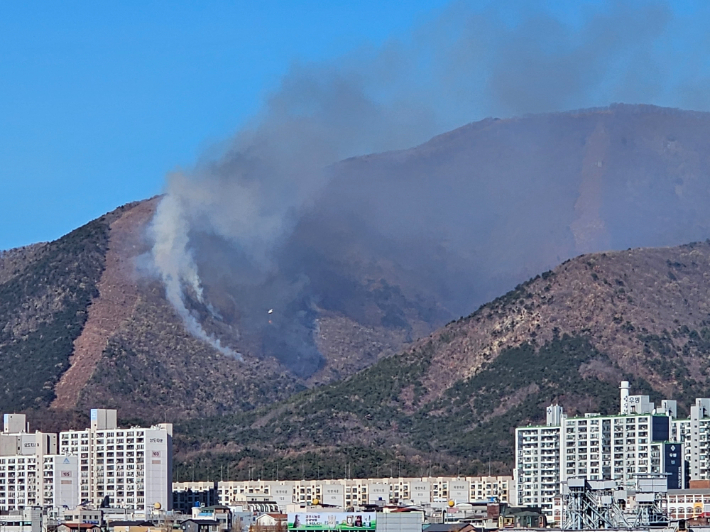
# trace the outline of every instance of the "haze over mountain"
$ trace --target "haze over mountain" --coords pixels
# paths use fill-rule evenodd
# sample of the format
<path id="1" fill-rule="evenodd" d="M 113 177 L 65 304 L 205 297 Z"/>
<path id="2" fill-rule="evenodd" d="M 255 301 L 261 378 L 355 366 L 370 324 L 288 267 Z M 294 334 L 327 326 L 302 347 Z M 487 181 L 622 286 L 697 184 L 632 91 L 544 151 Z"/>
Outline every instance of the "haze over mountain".
<path id="1" fill-rule="evenodd" d="M 643 137 L 643 121 L 580 119 L 575 122 L 542 114 L 517 121 L 510 116 L 604 105 L 618 100 L 705 108 L 706 77 L 696 65 L 705 64 L 704 41 L 687 46 L 697 21 L 686 21 L 668 2 L 603 3 L 582 7 L 576 17 L 563 16 L 541 4 L 475 5 L 462 2 L 447 6 L 400 39 L 319 62 L 294 65 L 271 92 L 255 117 L 190 167 L 170 174 L 150 229 L 152 248 L 144 264 L 164 284 L 167 298 L 191 333 L 226 355 L 239 359 L 245 346 L 272 354 L 302 378 L 317 372 L 325 360 L 312 340 L 317 309 L 336 304 L 364 316 L 362 296 L 352 287 L 392 277 L 421 319 L 430 323 L 465 312 L 526 276 L 578 252 L 634 244 L 635 237 L 622 238 L 618 214 L 666 195 L 641 192 L 644 178 L 659 183 L 669 175 L 645 175 L 644 155 L 669 167 L 676 180 L 683 174 L 653 142 L 674 142 L 670 137 Z M 496 116 L 507 118 L 497 126 L 483 121 L 412 150 L 407 149 L 473 117 Z M 628 138 L 617 124 L 628 121 L 637 144 L 619 148 Z M 642 233 L 637 240 L 678 244 L 689 239 L 649 239 Z M 608 193 L 614 182 L 631 190 L 618 189 L 621 205 Z M 227 325 L 217 334 L 209 329 L 217 322 Z M 546 249 L 541 258 L 535 249 L 543 239 Z M 402 324 L 402 317 L 391 313 L 385 319 Z M 351 272 L 343 279 L 340 271 L 352 264 Z M 648 231 L 645 212 L 639 228 Z M 359 282 L 345 289 L 353 275 Z M 702 131 L 693 138 L 702 144 Z"/>
<path id="2" fill-rule="evenodd" d="M 706 397 L 710 378 L 710 243 L 704 242 L 669 248 L 652 248 L 582 255 L 522 284 L 514 290 L 413 344 L 406 350 L 344 380 L 309 390 L 286 401 L 256 411 L 180 423 L 177 427 L 178 475 L 197 470 L 197 478 L 218 478 L 221 467 L 244 479 L 249 468 L 264 471 L 267 479 L 273 478 L 278 467 L 280 478 L 314 478 L 319 474 L 339 476 L 348 463 L 354 477 L 393 475 L 400 470 L 412 475 L 502 472 L 510 474 L 514 459 L 514 427 L 544 422 L 545 407 L 554 402 L 562 405 L 569 415 L 597 412 L 613 415 L 619 411 L 618 381 L 630 379 L 634 392 L 648 394 L 657 405 L 662 398 L 677 398 L 680 416 L 687 415 L 696 397 Z"/>
<path id="3" fill-rule="evenodd" d="M 186 308 L 207 334 L 244 357 L 242 361 L 224 354 L 189 332 L 182 317 L 168 301 L 162 281 L 146 273 L 152 242 L 146 235 L 160 198 L 124 206 L 54 242 L 4 252 L 0 258 L 0 356 L 8 369 L 0 374 L 0 405 L 4 410 L 43 409 L 51 405 L 56 412 L 100 406 L 120 408 L 124 415 L 145 419 L 184 418 L 246 410 L 281 399 L 307 386 L 349 376 L 516 285 L 578 253 L 643 246 L 665 246 L 707 238 L 710 223 L 708 145 L 710 122 L 708 114 L 641 106 L 616 105 L 609 108 L 478 122 L 435 138 L 417 148 L 350 159 L 330 167 L 330 182 L 302 212 L 271 258 L 268 275 L 249 275 L 238 249 L 215 236 L 199 239 L 193 255 L 202 280 L 203 300 L 188 294 Z M 467 374 L 463 363 L 451 371 Z M 603 349 L 611 350 L 616 341 L 613 337 Z M 573 290 L 584 290 L 588 279 Z"/>
<path id="4" fill-rule="evenodd" d="M 571 411 L 615 409 L 616 382 L 624 376 L 640 391 L 676 397 L 685 409 L 694 396 L 707 395 L 710 327 L 710 249 L 706 243 L 660 248 L 709 238 L 710 114 L 645 106 L 616 105 L 606 108 L 477 122 L 435 138 L 415 148 L 348 159 L 331 166 L 327 183 L 301 210 L 276 245 L 265 270 L 250 270 L 239 248 L 212 233 L 193 240 L 192 255 L 203 295 L 185 290 L 183 306 L 210 341 L 191 331 L 151 268 L 154 221 L 161 197 L 125 205 L 53 242 L 2 252 L 0 261 L 0 410 L 29 412 L 34 424 L 46 430 L 65 424 L 83 425 L 88 407 L 119 408 L 123 419 L 185 420 L 178 428 L 179 460 L 196 459 L 205 476 L 219 463 L 230 463 L 236 471 L 261 463 L 288 471 L 298 461 L 331 465 L 355 458 L 416 472 L 432 459 L 449 472 L 474 454 L 502 472 L 510 465 L 511 426 L 537 417 L 547 401 L 559 400 Z M 433 330 L 533 277 L 529 282 L 428 336 Z M 541 273 L 583 252 L 550 273 Z M 483 461 L 465 466 L 480 472 Z"/>
<path id="5" fill-rule="evenodd" d="M 644 106 L 615 105 L 609 108 L 478 122 L 435 138 L 417 148 L 349 159 L 328 168 L 328 178 L 311 200 L 287 216 L 291 229 L 270 228 L 279 235 L 266 247 L 256 227 L 251 248 L 241 238 L 193 221 L 188 213 L 175 214 L 172 209 L 184 209 L 179 196 L 167 196 L 160 205 L 155 225 L 163 225 L 167 219 L 189 232 L 189 239 L 170 233 L 169 243 L 181 242 L 166 252 L 158 239 L 156 260 L 168 263 L 168 296 L 197 337 L 214 338 L 233 351 L 261 352 L 274 357 L 300 377 L 309 377 L 323 366 L 327 357 L 317 346 L 317 322 L 324 311 L 344 315 L 362 325 L 420 331 L 466 313 L 535 274 L 581 253 L 644 246 L 667 246 L 706 238 L 710 233 L 710 163 L 708 156 L 710 115 Z M 223 212 L 230 204 L 218 205 L 213 217 L 241 235 L 242 210 L 252 212 L 241 200 L 233 208 L 236 219 Z M 214 186 L 226 188 L 225 197 L 230 199 L 243 184 L 227 172 Z M 280 213 L 275 219 L 253 212 L 254 221 L 280 224 Z M 209 190 L 199 197 L 208 202 L 215 191 Z"/>

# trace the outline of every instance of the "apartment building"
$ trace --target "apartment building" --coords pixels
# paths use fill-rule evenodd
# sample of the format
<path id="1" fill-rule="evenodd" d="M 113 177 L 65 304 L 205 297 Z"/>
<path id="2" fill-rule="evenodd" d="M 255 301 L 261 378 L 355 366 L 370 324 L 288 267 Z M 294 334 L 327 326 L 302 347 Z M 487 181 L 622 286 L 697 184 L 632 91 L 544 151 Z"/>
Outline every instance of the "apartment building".
<path id="1" fill-rule="evenodd" d="M 196 506 L 202 506 L 207 507 L 219 504 L 217 482 L 211 481 L 206 482 L 182 483 L 172 483 L 173 509 L 182 513 L 186 514 L 190 513 L 192 508 Z"/>
<path id="2" fill-rule="evenodd" d="M 682 475 L 681 458 L 681 444 L 669 442 L 670 418 L 664 415 L 655 415 L 650 413 L 613 416 L 588 415 L 584 418 L 570 418 L 565 421 L 561 461 L 563 465 L 561 479 L 584 477 L 593 480 L 603 480 L 632 481 L 638 473 L 668 473 L 664 465 L 666 443 L 678 448 L 677 470 L 673 478 L 674 482 L 673 489 L 683 488 L 683 480 L 678 478 L 678 472 Z"/>
<path id="3" fill-rule="evenodd" d="M 165 423 L 146 428 L 141 427 L 119 428 L 117 422 L 117 410 L 93 409 L 91 413 L 91 426 L 84 430 L 71 430 L 60 432 L 59 455 L 77 456 L 79 460 L 79 499 L 99 505 L 106 499 L 111 506 L 143 511 L 149 513 L 157 502 L 164 509 L 172 509 L 172 424 Z"/>
<path id="4" fill-rule="evenodd" d="M 640 474 L 667 474 L 669 489 L 682 489 L 685 483 L 682 443 L 673 441 L 673 415 L 676 411 L 676 401 L 665 400 L 657 410 L 646 395 L 629 395 L 629 382 L 622 382 L 620 389 L 620 411 L 618 415 L 604 415 L 589 413 L 581 417 L 568 418 L 559 405 L 547 407 L 547 425 L 538 427 L 519 427 L 516 431 L 516 466 L 514 472 L 517 482 L 518 502 L 527 505 L 539 505 L 547 515 L 552 515 L 554 497 L 559 490 L 560 483 L 570 478 L 586 478 L 590 480 L 615 480 L 622 484 L 630 483 Z"/>
<path id="5" fill-rule="evenodd" d="M 488 476 L 484 477 L 414 477 L 283 481 L 222 481 L 217 483 L 218 500 L 220 504 L 231 505 L 246 501 L 255 504 L 261 500 L 275 503 L 283 511 L 290 504 L 310 505 L 314 502 L 337 507 L 362 506 L 368 504 L 392 504 L 402 502 L 424 505 L 452 500 L 459 503 L 486 500 L 494 497 L 503 502 L 515 504 L 515 492 L 512 476 Z M 199 498 L 198 492 L 204 491 L 213 483 L 195 482 L 173 483 L 174 496 L 181 500 L 191 493 L 193 498 Z"/>
<path id="6" fill-rule="evenodd" d="M 57 456 L 57 435 L 39 432 L 30 433 L 25 414 L 5 414 L 3 418 L 3 430 L 0 434 L 0 511 L 17 511 L 34 506 L 44 506 L 58 507 L 77 503 L 76 487 L 78 480 L 76 459 Z"/>
<path id="7" fill-rule="evenodd" d="M 43 483 L 42 490 L 42 506 L 53 508 L 74 508 L 81 502 L 79 498 L 79 460 L 77 456 L 53 455 L 43 457 L 42 468 Z"/>
<path id="8" fill-rule="evenodd" d="M 514 475 L 517 493 L 517 503 L 528 506 L 539 506 L 550 516 L 552 512 L 553 499 L 559 488 L 561 477 L 561 433 L 565 418 L 562 407 L 555 405 L 547 407 L 546 416 L 546 425 L 521 427 L 516 429 L 515 446 L 515 463 Z"/>
<path id="9" fill-rule="evenodd" d="M 708 438 L 710 431 L 710 398 L 697 398 L 695 404 L 690 409 L 690 417 L 686 419 L 674 419 L 672 430 L 675 439 L 684 444 L 684 459 L 688 463 L 690 480 L 706 480 L 710 479 L 709 465 L 710 461 L 710 442 Z"/>

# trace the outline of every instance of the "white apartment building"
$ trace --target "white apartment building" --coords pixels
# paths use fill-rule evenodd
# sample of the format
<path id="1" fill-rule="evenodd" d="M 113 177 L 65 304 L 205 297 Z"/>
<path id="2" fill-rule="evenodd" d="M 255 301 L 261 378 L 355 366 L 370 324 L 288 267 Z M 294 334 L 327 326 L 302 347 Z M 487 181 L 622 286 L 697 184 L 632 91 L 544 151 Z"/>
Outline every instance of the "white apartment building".
<path id="1" fill-rule="evenodd" d="M 708 438 L 710 431 L 710 398 L 698 398 L 690 410 L 690 417 L 686 419 L 678 419 L 673 421 L 673 435 L 676 440 L 684 444 L 684 457 L 689 466 L 690 480 L 706 480 L 710 479 L 709 465 L 710 461 L 710 442 Z"/>
<path id="2" fill-rule="evenodd" d="M 495 497 L 501 501 L 515 504 L 513 478 L 509 476 L 490 476 L 486 477 L 410 477 L 388 478 L 307 480 L 293 481 L 222 481 L 217 483 L 219 504 L 232 505 L 239 502 L 252 501 L 260 498 L 274 502 L 284 511 L 288 505 L 297 504 L 307 505 L 317 501 L 322 504 L 339 507 L 361 506 L 367 504 L 390 504 L 402 502 L 424 505 L 452 500 L 458 503 L 485 500 Z M 174 493 L 197 492 L 205 489 L 213 483 L 195 482 L 173 483 Z"/>
<path id="3" fill-rule="evenodd" d="M 42 506 L 54 508 L 74 508 L 81 502 L 79 499 L 79 472 L 78 457 L 74 456 L 67 456 L 53 455 L 43 457 L 42 472 L 43 479 L 42 500 Z"/>
<path id="4" fill-rule="evenodd" d="M 547 407 L 547 425 L 538 427 L 520 427 L 516 429 L 516 463 L 514 474 L 517 484 L 518 502 L 527 505 L 539 505 L 547 515 L 552 515 L 554 497 L 560 489 L 560 483 L 570 478 L 586 478 L 592 480 L 615 480 L 621 483 L 630 483 L 638 474 L 669 473 L 669 488 L 681 489 L 685 482 L 681 443 L 672 441 L 672 417 L 676 410 L 676 401 L 664 401 L 657 411 L 647 396 L 630 396 L 628 382 L 621 382 L 620 413 L 615 415 L 586 414 L 582 417 L 567 418 L 559 405 Z"/>
<path id="5" fill-rule="evenodd" d="M 624 482 L 633 480 L 637 474 L 660 473 L 665 472 L 663 460 L 664 442 L 669 442 L 670 418 L 664 415 L 644 414 L 610 416 L 588 415 L 584 418 L 565 419 L 564 447 L 561 455 L 562 467 L 562 479 L 583 477 L 593 480 L 615 480 Z M 681 444 L 677 444 L 678 450 L 678 466 L 681 462 Z M 683 487 L 682 478 L 679 484 L 672 489 L 679 489 Z"/>
<path id="6" fill-rule="evenodd" d="M 514 475 L 517 493 L 517 503 L 528 506 L 538 506 L 551 516 L 554 495 L 558 492 L 561 478 L 561 432 L 565 419 L 562 407 L 554 405 L 547 408 L 547 413 L 546 425 L 522 427 L 516 428 L 515 447 L 515 464 Z"/>
<path id="7" fill-rule="evenodd" d="M 91 414 L 91 427 L 78 431 L 72 430 L 60 432 L 59 454 L 79 457 L 79 500 L 99 505 L 107 498 L 111 506 L 150 512 L 157 502 L 164 509 L 172 509 L 172 424 L 165 423 L 147 428 L 138 427 L 118 428 L 116 410 L 92 409 Z"/>
<path id="8" fill-rule="evenodd" d="M 34 506 L 45 506 L 59 507 L 78 503 L 76 490 L 78 479 L 77 459 L 73 457 L 61 457 L 57 455 L 57 435 L 38 432 L 30 433 L 24 414 L 4 414 L 3 431 L 0 435 L 0 511 L 17 511 Z"/>

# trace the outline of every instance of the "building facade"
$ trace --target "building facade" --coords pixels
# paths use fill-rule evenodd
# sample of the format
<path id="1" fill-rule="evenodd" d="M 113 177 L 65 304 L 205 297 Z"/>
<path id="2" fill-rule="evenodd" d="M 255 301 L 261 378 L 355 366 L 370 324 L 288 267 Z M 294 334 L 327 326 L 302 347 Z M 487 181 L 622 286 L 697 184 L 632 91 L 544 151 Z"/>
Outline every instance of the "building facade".
<path id="1" fill-rule="evenodd" d="M 233 505 L 240 503 L 261 504 L 275 503 L 283 512 L 289 504 L 308 505 L 316 501 L 320 504 L 342 508 L 375 504 L 394 504 L 402 502 L 424 505 L 433 503 L 453 501 L 457 503 L 465 503 L 495 498 L 502 502 L 515 504 L 515 492 L 512 476 L 487 476 L 483 477 L 416 477 L 282 481 L 217 481 L 218 504 Z M 212 482 L 180 482 L 173 484 L 173 493 L 175 500 L 199 499 L 208 496 Z"/>
<path id="2" fill-rule="evenodd" d="M 710 398 L 697 398 L 695 404 L 690 409 L 690 417 L 686 419 L 677 419 L 673 421 L 673 434 L 676 440 L 684 444 L 684 456 L 689 468 L 689 475 L 691 480 L 710 480 L 709 466 L 710 460 L 710 442 L 708 438 L 710 431 Z"/>
<path id="3" fill-rule="evenodd" d="M 3 418 L 3 431 L 0 435 L 0 511 L 21 511 L 25 508 L 40 506 L 59 507 L 78 503 L 76 490 L 78 479 L 77 459 L 57 456 L 57 435 L 39 432 L 30 433 L 24 414 L 5 414 Z"/>
<path id="4" fill-rule="evenodd" d="M 116 410 L 93 409 L 91 413 L 91 427 L 80 431 L 71 430 L 61 432 L 59 440 L 59 454 L 79 457 L 79 499 L 99 506 L 105 499 L 112 506 L 150 512 L 157 502 L 165 509 L 172 509 L 172 424 L 160 424 L 147 428 L 140 427 L 118 428 Z"/>
<path id="5" fill-rule="evenodd" d="M 208 507 L 213 506 L 219 503 L 217 482 L 213 481 L 206 481 L 202 482 L 172 483 L 173 509 L 182 513 L 187 514 L 191 512 L 193 507 L 200 506 Z"/>
<path id="6" fill-rule="evenodd" d="M 561 406 L 553 405 L 547 408 L 547 425 L 516 428 L 516 463 L 514 473 L 516 479 L 518 504 L 540 506 L 549 517 L 553 514 L 554 499 L 560 488 L 560 483 L 573 478 L 585 478 L 589 480 L 613 480 L 622 485 L 631 484 L 638 475 L 667 474 L 669 489 L 682 489 L 685 484 L 685 470 L 683 462 L 683 443 L 675 440 L 674 422 L 673 417 L 676 411 L 676 401 L 666 400 L 658 410 L 646 395 L 629 395 L 629 382 L 622 382 L 620 389 L 620 411 L 618 415 L 585 414 L 581 417 L 566 417 Z"/>
<path id="7" fill-rule="evenodd" d="M 561 440 L 562 426 L 565 421 L 562 407 L 555 405 L 547 407 L 546 425 L 522 427 L 516 429 L 515 444 L 515 467 L 514 474 L 517 493 L 516 499 L 518 504 L 529 506 L 538 506 L 551 514 L 553 499 L 559 488 L 561 477 L 561 453 L 562 445 Z"/>
<path id="8" fill-rule="evenodd" d="M 172 424 L 161 424 L 147 428 L 135 427 L 124 429 L 118 427 L 116 410 L 95 409 L 91 411 L 91 427 L 81 431 L 71 430 L 55 434 L 38 432 L 30 433 L 24 414 L 5 414 L 3 418 L 3 430 L 0 434 L 0 511 L 14 511 L 33 506 L 42 506 L 52 508 L 73 508 L 86 501 L 98 506 L 105 502 L 116 507 L 150 513 L 158 502 L 162 509 L 172 509 Z"/>

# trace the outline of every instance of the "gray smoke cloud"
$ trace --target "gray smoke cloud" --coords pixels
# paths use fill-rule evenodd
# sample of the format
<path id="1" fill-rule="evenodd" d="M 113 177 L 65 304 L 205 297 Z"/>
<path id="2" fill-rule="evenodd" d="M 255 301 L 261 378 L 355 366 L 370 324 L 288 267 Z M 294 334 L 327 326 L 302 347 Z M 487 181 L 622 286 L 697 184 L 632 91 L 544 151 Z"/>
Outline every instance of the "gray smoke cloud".
<path id="1" fill-rule="evenodd" d="M 381 166 L 367 180 L 367 158 L 354 166 L 337 162 L 350 157 L 417 145 L 435 134 L 487 116 L 509 116 L 605 105 L 617 101 L 700 107 L 707 105 L 707 79 L 704 64 L 690 74 L 691 57 L 678 61 L 674 54 L 701 58 L 710 46 L 682 47 L 677 40 L 694 35 L 681 25 L 666 2 L 614 2 L 584 6 L 577 22 L 565 22 L 530 3 L 496 3 L 481 9 L 467 3 L 454 3 L 406 37 L 377 49 L 362 49 L 327 64 L 296 64 L 266 101 L 263 110 L 216 155 L 201 161 L 191 170 L 169 176 L 165 193 L 151 227 L 154 265 L 165 285 L 167 297 L 192 333 L 228 355 L 239 356 L 228 344 L 276 356 L 302 375 L 312 374 L 321 362 L 312 339 L 318 308 L 332 308 L 367 323 L 372 286 L 370 275 L 392 278 L 404 287 L 426 282 L 420 293 L 392 286 L 378 287 L 379 306 L 392 324 L 404 323 L 393 300 L 422 298 L 416 305 L 423 320 L 431 323 L 471 306 L 524 270 L 501 248 L 495 258 L 483 260 L 484 240 L 508 223 L 493 224 L 480 183 L 451 181 L 433 184 L 411 167 L 408 175 L 392 180 Z M 495 259 L 511 273 L 495 284 Z M 472 268 L 482 279 L 471 279 Z M 404 152 L 392 160 L 405 161 Z M 454 193 L 441 195 L 441 187 Z"/>

